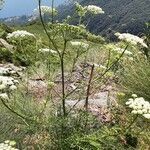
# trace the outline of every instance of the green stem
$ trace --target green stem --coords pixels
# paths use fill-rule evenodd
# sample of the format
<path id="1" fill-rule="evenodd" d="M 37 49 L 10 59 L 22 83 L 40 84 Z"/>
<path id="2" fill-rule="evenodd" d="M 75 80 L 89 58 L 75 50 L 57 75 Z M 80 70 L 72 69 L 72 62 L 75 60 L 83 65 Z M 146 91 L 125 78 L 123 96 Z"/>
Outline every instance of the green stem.
<path id="1" fill-rule="evenodd" d="M 41 0 L 38 0 L 39 9 L 40 19 L 44 30 L 49 40 L 49 43 L 53 43 L 52 44 L 54 48 L 57 52 L 60 58 L 61 56 L 61 55 L 56 44 L 51 37 L 48 32 L 45 24 L 42 16 L 41 5 Z"/>
<path id="2" fill-rule="evenodd" d="M 133 124 L 134 124 L 138 117 L 138 115 L 135 116 L 135 117 L 129 125 L 125 130 L 125 133 L 128 133 L 130 130 Z"/>
<path id="3" fill-rule="evenodd" d="M 110 67 L 108 67 L 100 77 L 96 78 L 93 82 L 97 82 L 95 81 L 102 79 L 108 71 L 110 71 L 120 60 L 123 56 L 128 47 L 128 45 L 127 45 L 124 50 L 116 61 L 111 64 Z"/>
<path id="4" fill-rule="evenodd" d="M 81 25 L 82 17 L 83 16 L 80 16 L 79 21 L 79 25 Z"/>
<path id="5" fill-rule="evenodd" d="M 35 122 L 35 120 L 28 118 L 22 115 L 15 111 L 9 106 L 7 105 L 3 99 L 1 99 L 2 104 L 10 111 L 19 117 L 24 120 L 33 121 Z"/>
<path id="6" fill-rule="evenodd" d="M 52 21 L 51 21 L 53 25 L 54 21 L 54 9 L 53 11 L 54 5 L 54 0 L 52 0 Z"/>

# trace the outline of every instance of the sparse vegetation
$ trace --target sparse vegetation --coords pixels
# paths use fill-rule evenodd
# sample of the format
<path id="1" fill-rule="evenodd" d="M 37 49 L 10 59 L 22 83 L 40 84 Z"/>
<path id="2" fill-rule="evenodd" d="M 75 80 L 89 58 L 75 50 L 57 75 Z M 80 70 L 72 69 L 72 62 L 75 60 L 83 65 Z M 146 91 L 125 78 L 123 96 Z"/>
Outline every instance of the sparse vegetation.
<path id="1" fill-rule="evenodd" d="M 86 15 L 91 15 L 98 16 L 104 13 L 103 9 L 97 6 L 85 5 L 76 4 L 76 16 L 78 16 L 78 25 L 71 25 L 72 16 L 67 17 L 60 23 L 55 21 L 53 11 L 57 10 L 49 7 L 41 7 L 41 0 L 38 0 L 39 7 L 37 23 L 26 26 L 18 26 L 8 31 L 7 27 L 0 26 L 1 35 L 0 48 L 0 128 L 0 149 L 6 149 L 7 146 L 11 149 L 30 150 L 85 150 L 137 150 L 149 150 L 150 132 L 149 124 L 150 114 L 150 99 L 149 88 L 150 82 L 149 78 L 150 74 L 149 63 L 149 35 L 148 31 L 143 38 L 127 33 L 116 33 L 116 39 L 118 36 L 118 42 L 108 42 L 103 37 L 90 33 L 86 28 L 83 21 Z M 50 13 L 50 22 L 44 22 L 44 13 Z M 39 17 L 41 22 L 39 24 Z M 52 0 L 52 6 L 54 1 Z"/>

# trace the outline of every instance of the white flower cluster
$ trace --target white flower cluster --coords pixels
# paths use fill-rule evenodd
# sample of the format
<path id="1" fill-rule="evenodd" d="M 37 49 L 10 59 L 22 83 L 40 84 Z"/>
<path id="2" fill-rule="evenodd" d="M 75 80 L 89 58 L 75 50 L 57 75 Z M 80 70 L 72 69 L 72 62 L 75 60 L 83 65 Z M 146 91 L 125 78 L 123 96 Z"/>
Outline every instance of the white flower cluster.
<path id="1" fill-rule="evenodd" d="M 57 54 L 58 53 L 54 50 L 46 48 L 41 48 L 43 49 L 39 49 L 39 52 L 49 52 L 53 54 Z"/>
<path id="2" fill-rule="evenodd" d="M 113 51 L 117 51 L 116 52 L 121 54 L 122 52 L 123 54 L 124 49 L 120 48 L 117 48 L 113 49 Z M 132 55 L 132 52 L 131 52 L 127 50 L 125 50 L 124 54 L 128 55 Z"/>
<path id="3" fill-rule="evenodd" d="M 99 14 L 104 14 L 104 10 L 103 12 L 102 8 L 99 7 L 94 5 L 91 5 L 87 6 L 87 11 L 91 13 L 96 15 Z"/>
<path id="4" fill-rule="evenodd" d="M 89 44 L 83 42 L 75 41 L 71 41 L 71 45 L 74 46 L 79 46 L 86 49 L 89 47 Z"/>
<path id="5" fill-rule="evenodd" d="M 7 100 L 9 99 L 8 95 L 7 94 L 8 91 L 13 91 L 17 89 L 17 86 L 16 85 L 20 82 L 12 77 L 2 76 L 0 76 L 0 98 Z"/>
<path id="6" fill-rule="evenodd" d="M 5 75 L 18 73 L 16 71 L 11 68 L 8 68 L 0 67 L 0 75 Z"/>
<path id="7" fill-rule="evenodd" d="M 16 31 L 15 31 L 11 33 L 10 32 L 7 36 L 7 39 L 17 39 L 29 37 L 34 37 L 35 38 L 34 34 L 28 32 L 23 30 L 18 30 Z"/>
<path id="8" fill-rule="evenodd" d="M 139 114 L 144 116 L 145 118 L 150 119 L 150 104 L 147 100 L 146 102 L 143 97 L 137 97 L 137 95 L 135 94 L 132 95 L 133 98 L 130 98 L 126 103 L 126 104 L 129 108 L 133 109 L 131 113 L 135 114 Z"/>
<path id="9" fill-rule="evenodd" d="M 13 91 L 17 89 L 17 84 L 19 84 L 19 82 L 15 77 L 15 76 L 18 77 L 18 76 L 21 77 L 22 75 L 22 71 L 26 68 L 22 67 L 19 67 L 15 66 L 12 64 L 4 64 L 0 66 L 0 98 L 5 99 L 9 99 L 8 95 L 6 95 Z"/>
<path id="10" fill-rule="evenodd" d="M 142 46 L 147 48 L 148 46 L 144 43 L 144 39 L 141 38 L 137 36 L 133 35 L 129 33 L 121 33 L 123 34 L 119 33 L 114 34 L 121 40 L 123 40 L 130 43 L 134 45 L 140 44 Z"/>
<path id="11" fill-rule="evenodd" d="M 56 15 L 57 14 L 57 10 L 54 8 L 52 9 L 51 7 L 47 6 L 41 6 L 40 9 L 41 7 L 41 11 L 42 15 L 47 14 L 52 14 L 53 11 L 53 15 Z M 35 9 L 32 11 L 36 14 L 39 14 L 39 7 Z"/>
<path id="12" fill-rule="evenodd" d="M 64 32 L 68 33 L 68 39 L 70 36 L 70 34 L 72 38 L 72 35 L 76 36 L 83 33 L 84 35 L 86 31 L 84 27 L 82 26 L 71 25 L 66 23 L 58 23 L 54 24 L 50 23 L 49 24 L 48 23 L 49 27 L 53 28 L 53 29 L 58 31 L 59 32 L 63 31 Z"/>
<path id="13" fill-rule="evenodd" d="M 6 140 L 8 141 L 3 142 L 5 143 L 0 143 L 0 150 L 19 150 L 13 147 L 16 143 L 17 142 Z"/>
<path id="14" fill-rule="evenodd" d="M 12 77 L 2 76 L 0 76 L 0 90 L 4 90 L 4 89 L 9 87 L 10 90 L 13 90 L 18 89 L 16 88 L 18 87 L 14 86 L 20 82 Z"/>

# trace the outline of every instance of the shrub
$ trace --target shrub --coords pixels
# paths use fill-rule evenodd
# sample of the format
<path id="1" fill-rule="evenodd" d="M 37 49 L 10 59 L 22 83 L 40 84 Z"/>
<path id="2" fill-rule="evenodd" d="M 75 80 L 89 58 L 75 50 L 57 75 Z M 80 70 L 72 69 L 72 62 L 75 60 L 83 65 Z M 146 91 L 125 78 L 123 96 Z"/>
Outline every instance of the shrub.
<path id="1" fill-rule="evenodd" d="M 12 62 L 13 61 L 12 54 L 8 49 L 4 48 L 0 48 L 0 62 L 3 61 L 8 62 Z"/>

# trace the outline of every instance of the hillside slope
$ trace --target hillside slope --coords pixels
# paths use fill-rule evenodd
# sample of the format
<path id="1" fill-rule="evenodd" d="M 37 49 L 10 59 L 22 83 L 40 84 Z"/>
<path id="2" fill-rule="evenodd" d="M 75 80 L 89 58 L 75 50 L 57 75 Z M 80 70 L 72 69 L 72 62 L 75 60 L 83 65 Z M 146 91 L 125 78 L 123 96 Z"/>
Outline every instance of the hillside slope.
<path id="1" fill-rule="evenodd" d="M 82 0 L 81 4 L 84 5 L 96 5 L 101 7 L 105 12 L 105 14 L 101 15 L 95 17 L 94 20 L 92 18 L 92 22 L 89 23 L 89 30 L 95 33 L 100 33 L 103 35 L 111 35 L 114 33 L 111 31 L 128 32 L 135 34 L 140 34 L 143 32 L 145 24 L 145 22 L 149 22 L 150 20 L 150 0 Z M 59 19 L 66 17 L 66 15 L 70 14 L 71 12 L 74 8 L 73 4 L 71 7 L 65 6 L 59 7 L 60 13 Z"/>

